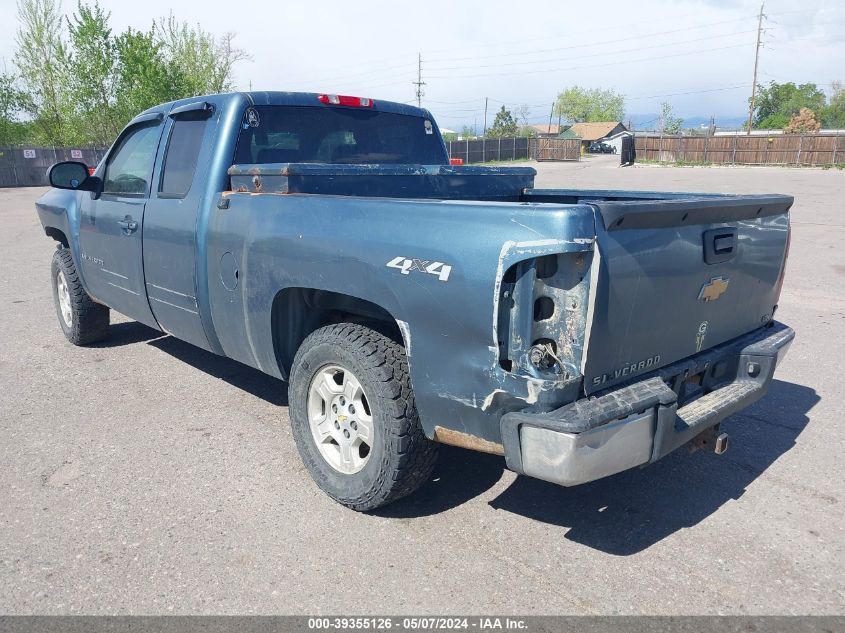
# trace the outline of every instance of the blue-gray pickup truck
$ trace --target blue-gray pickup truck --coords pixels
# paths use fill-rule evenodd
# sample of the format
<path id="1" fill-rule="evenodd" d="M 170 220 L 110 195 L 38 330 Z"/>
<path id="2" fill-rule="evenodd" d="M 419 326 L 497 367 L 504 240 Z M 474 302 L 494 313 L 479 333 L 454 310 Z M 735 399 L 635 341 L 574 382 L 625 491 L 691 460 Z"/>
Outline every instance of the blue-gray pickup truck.
<path id="1" fill-rule="evenodd" d="M 91 176 L 80 162 L 57 163 L 48 173 L 53 188 L 36 202 L 45 233 L 58 243 L 50 271 L 59 324 L 71 344 L 88 345 L 108 335 L 110 309 L 197 346 L 288 381 L 289 411 L 298 451 L 318 486 L 339 502 L 357 510 L 371 510 L 413 492 L 431 476 L 438 442 L 503 455 L 510 470 L 570 487 L 653 462 L 682 445 L 724 452 L 728 439 L 719 422 L 763 396 L 795 333 L 774 319 L 783 280 L 789 242 L 791 197 L 534 188 L 534 169 L 452 166 L 432 114 L 417 107 L 349 96 L 276 92 L 250 92 L 192 98 L 151 108 L 130 122 Z"/>

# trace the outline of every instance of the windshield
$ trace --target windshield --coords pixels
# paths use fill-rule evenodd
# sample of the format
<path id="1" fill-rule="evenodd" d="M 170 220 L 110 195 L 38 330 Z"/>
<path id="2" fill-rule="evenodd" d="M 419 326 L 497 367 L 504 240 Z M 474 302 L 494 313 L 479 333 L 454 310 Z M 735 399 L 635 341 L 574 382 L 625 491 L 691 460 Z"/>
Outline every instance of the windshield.
<path id="1" fill-rule="evenodd" d="M 435 165 L 448 164 L 445 148 L 431 120 L 421 117 L 381 112 L 367 108 L 304 106 L 255 106 L 247 109 L 244 115 L 234 158 L 235 164 L 290 163 L 382 164 L 416 164 Z"/>

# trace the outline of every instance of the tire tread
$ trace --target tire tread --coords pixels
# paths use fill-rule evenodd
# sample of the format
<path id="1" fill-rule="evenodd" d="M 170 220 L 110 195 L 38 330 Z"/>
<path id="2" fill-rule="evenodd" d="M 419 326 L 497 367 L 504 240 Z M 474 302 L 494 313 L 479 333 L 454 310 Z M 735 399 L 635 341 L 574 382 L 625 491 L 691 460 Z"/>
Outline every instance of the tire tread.
<path id="1" fill-rule="evenodd" d="M 353 498 L 343 498 L 326 491 L 339 502 L 355 510 L 366 511 L 391 503 L 414 492 L 427 481 L 433 470 L 437 455 L 437 445 L 425 436 L 418 417 L 404 347 L 386 336 L 364 325 L 352 323 L 339 323 L 320 328 L 307 337 L 297 353 L 292 374 L 292 384 L 295 380 L 302 358 L 307 351 L 321 345 L 344 345 L 348 351 L 360 354 L 367 364 L 366 368 L 385 388 L 378 398 L 383 405 L 386 422 L 380 429 L 387 434 L 390 450 L 386 450 L 377 475 L 377 484 L 366 494 Z M 314 474 L 313 456 L 300 446 L 300 452 L 309 470 Z"/>

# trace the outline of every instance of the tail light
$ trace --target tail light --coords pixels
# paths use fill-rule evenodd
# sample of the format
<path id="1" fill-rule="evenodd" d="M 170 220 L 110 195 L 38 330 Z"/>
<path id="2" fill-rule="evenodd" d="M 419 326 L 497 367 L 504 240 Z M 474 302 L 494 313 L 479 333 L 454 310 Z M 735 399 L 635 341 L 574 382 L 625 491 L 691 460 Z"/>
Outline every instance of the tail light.
<path id="1" fill-rule="evenodd" d="M 96 166 L 88 166 L 87 168 L 89 177 L 90 176 L 93 176 L 96 170 Z"/>
<path id="2" fill-rule="evenodd" d="M 450 158 L 450 165 L 455 166 L 461 166 L 465 163 L 464 162 L 462 158 Z"/>
<path id="3" fill-rule="evenodd" d="M 324 104 L 331 105 L 338 105 L 352 107 L 370 108 L 374 107 L 374 103 L 372 99 L 352 96 L 327 94 L 320 94 L 318 97 L 318 101 Z"/>

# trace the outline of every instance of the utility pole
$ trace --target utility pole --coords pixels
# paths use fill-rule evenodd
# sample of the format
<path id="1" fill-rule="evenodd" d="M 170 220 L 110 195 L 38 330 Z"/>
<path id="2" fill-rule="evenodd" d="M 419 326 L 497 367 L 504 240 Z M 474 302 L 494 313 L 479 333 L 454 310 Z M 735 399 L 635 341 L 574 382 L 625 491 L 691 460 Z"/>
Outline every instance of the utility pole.
<path id="1" fill-rule="evenodd" d="M 747 126 L 747 135 L 750 136 L 752 127 L 756 96 L 757 77 L 759 57 L 759 53 L 761 45 L 762 25 L 762 21 L 765 16 L 763 12 L 764 6 L 764 2 L 762 2 L 758 16 L 758 24 L 756 45 L 753 77 L 752 90 L 750 102 L 749 115 Z"/>
<path id="2" fill-rule="evenodd" d="M 552 108 L 550 112 L 549 123 L 547 132 L 551 135 L 551 131 L 552 119 L 556 103 L 552 103 Z"/>
<path id="3" fill-rule="evenodd" d="M 423 88 L 426 84 L 422 79 L 421 60 L 421 55 L 422 54 L 418 53 L 418 74 L 417 81 L 411 83 L 416 86 L 416 95 L 418 107 L 421 107 L 421 97 L 425 95 Z"/>
<path id="4" fill-rule="evenodd" d="M 488 100 L 488 97 L 485 97 L 485 101 L 484 120 L 484 131 L 483 136 L 486 137 L 487 125 Z"/>

